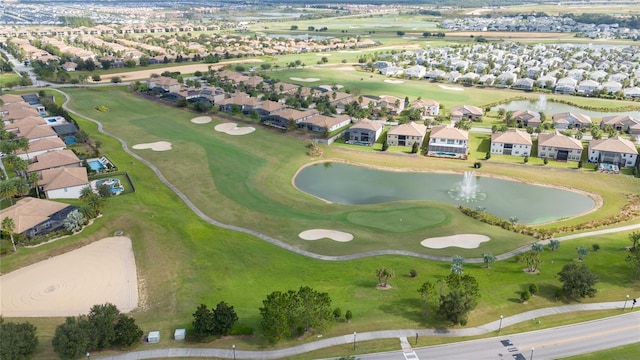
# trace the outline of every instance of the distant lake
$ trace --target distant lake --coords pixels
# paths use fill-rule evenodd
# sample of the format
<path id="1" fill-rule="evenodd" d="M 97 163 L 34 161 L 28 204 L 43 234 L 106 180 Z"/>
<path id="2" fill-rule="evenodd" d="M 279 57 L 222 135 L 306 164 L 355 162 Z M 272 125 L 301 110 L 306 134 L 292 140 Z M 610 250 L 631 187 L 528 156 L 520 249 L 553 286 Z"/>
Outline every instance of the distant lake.
<path id="1" fill-rule="evenodd" d="M 455 205 L 462 205 L 472 208 L 483 207 L 487 212 L 505 219 L 514 216 L 518 218 L 520 223 L 529 224 L 543 223 L 582 214 L 594 208 L 595 202 L 591 197 L 577 192 L 508 180 L 484 177 L 477 177 L 478 190 L 485 195 L 480 200 L 469 202 L 455 198 L 449 194 L 462 182 L 463 175 L 432 173 L 387 171 L 338 163 L 325 163 L 304 167 L 294 179 L 295 186 L 302 191 L 334 203 L 349 205 L 375 204 L 399 201 L 424 200 L 443 202 Z"/>
<path id="2" fill-rule="evenodd" d="M 640 111 L 614 112 L 609 112 L 593 111 L 570 105 L 552 101 L 547 101 L 545 96 L 540 98 L 541 99 L 531 101 L 527 100 L 522 100 L 512 101 L 508 103 L 495 106 L 491 108 L 492 111 L 496 111 L 501 108 L 505 109 L 506 111 L 527 110 L 538 112 L 543 112 L 549 116 L 557 113 L 570 112 L 576 112 L 584 114 L 594 118 L 599 118 L 616 115 L 629 115 L 640 119 Z"/>

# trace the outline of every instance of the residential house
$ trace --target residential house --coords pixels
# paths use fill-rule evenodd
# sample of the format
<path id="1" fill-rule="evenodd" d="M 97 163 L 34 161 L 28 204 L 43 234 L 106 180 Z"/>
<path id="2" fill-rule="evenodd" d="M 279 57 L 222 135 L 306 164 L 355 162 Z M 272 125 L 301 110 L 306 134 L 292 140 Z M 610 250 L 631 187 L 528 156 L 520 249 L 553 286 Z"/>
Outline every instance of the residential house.
<path id="1" fill-rule="evenodd" d="M 519 126 L 537 128 L 541 123 L 540 114 L 529 110 L 517 110 L 512 113 L 512 117 L 516 122 Z"/>
<path id="2" fill-rule="evenodd" d="M 469 152 L 469 146 L 468 144 L 469 136 L 467 131 L 456 128 L 451 125 L 440 125 L 432 128 L 430 135 L 427 151 L 427 156 L 440 157 L 466 159 Z"/>
<path id="3" fill-rule="evenodd" d="M 33 162 L 29 164 L 27 172 L 35 172 L 53 168 L 66 167 L 82 167 L 82 162 L 73 151 L 64 149 L 66 150 L 57 150 L 44 153 L 34 157 Z"/>
<path id="4" fill-rule="evenodd" d="M 347 115 L 328 116 L 322 115 L 316 115 L 318 116 L 313 116 L 299 122 L 298 123 L 298 127 L 305 128 L 310 131 L 319 133 L 330 132 L 334 131 L 350 124 L 351 122 L 351 117 Z"/>
<path id="5" fill-rule="evenodd" d="M 557 130 L 553 133 L 540 133 L 538 136 L 538 157 L 555 159 L 561 161 L 579 161 L 581 158 L 583 147 L 582 143 L 578 140 L 572 137 L 565 136 Z"/>
<path id="6" fill-rule="evenodd" d="M 588 147 L 588 158 L 589 162 L 614 164 L 620 167 L 628 167 L 633 166 L 636 164 L 638 157 L 638 149 L 632 142 L 619 136 L 615 136 L 607 139 L 591 140 Z"/>
<path id="7" fill-rule="evenodd" d="M 64 138 L 68 136 L 72 136 L 73 135 L 79 131 L 75 124 L 70 123 L 66 124 L 52 126 L 52 128 L 60 138 Z"/>
<path id="8" fill-rule="evenodd" d="M 176 79 L 168 77 L 161 76 L 159 77 L 154 77 L 150 78 L 147 82 L 148 89 L 156 91 L 167 92 L 179 92 L 181 85 Z"/>
<path id="9" fill-rule="evenodd" d="M 493 154 L 497 154 L 521 156 L 530 156 L 532 147 L 532 142 L 531 135 L 525 131 L 517 129 L 509 129 L 509 131 L 493 133 L 491 137 L 491 145 L 490 152 Z"/>
<path id="10" fill-rule="evenodd" d="M 580 94 L 588 94 L 586 95 L 592 94 L 600 87 L 599 83 L 593 80 L 583 80 L 578 84 L 578 88 L 577 92 Z"/>
<path id="11" fill-rule="evenodd" d="M 425 138 L 427 130 L 426 126 L 412 121 L 412 122 L 407 123 L 392 127 L 387 133 L 387 142 L 389 146 L 413 146 L 414 143 L 418 143 L 418 146 L 421 146 Z"/>
<path id="12" fill-rule="evenodd" d="M 62 167 L 43 170 L 40 173 L 40 177 L 39 186 L 41 186 L 48 199 L 76 199 L 80 197 L 82 189 L 90 185 L 89 184 L 86 168 L 82 167 Z"/>
<path id="13" fill-rule="evenodd" d="M 608 126 L 606 125 L 610 125 L 617 131 L 622 131 L 627 132 L 633 135 L 640 135 L 640 119 L 634 117 L 629 115 L 617 115 L 611 116 L 603 117 L 599 127 L 604 130 Z"/>
<path id="14" fill-rule="evenodd" d="M 553 115 L 552 119 L 555 129 L 562 129 L 575 128 L 573 129 L 589 128 L 592 123 L 591 117 L 587 115 L 579 113 L 567 112 L 562 113 L 558 113 Z"/>
<path id="15" fill-rule="evenodd" d="M 478 120 L 483 116 L 483 111 L 478 107 L 471 105 L 458 105 L 460 106 L 455 106 L 451 108 L 451 121 L 458 121 L 463 119 L 471 121 Z"/>
<path id="16" fill-rule="evenodd" d="M 381 108 L 385 107 L 389 110 L 389 114 L 394 115 L 400 114 L 404 109 L 404 104 L 405 106 L 404 100 L 394 96 L 381 96 L 376 104 Z"/>
<path id="17" fill-rule="evenodd" d="M 640 98 L 640 87 L 632 87 L 630 88 L 625 88 L 623 91 L 625 97 L 632 98 Z"/>
<path id="18" fill-rule="evenodd" d="M 533 79 L 527 78 L 521 78 L 516 80 L 513 84 L 512 88 L 516 89 L 529 91 L 533 89 L 535 82 Z"/>
<path id="19" fill-rule="evenodd" d="M 65 63 L 61 65 L 62 70 L 69 72 L 75 72 L 78 65 L 79 64 L 77 64 L 73 62 L 65 62 Z"/>
<path id="20" fill-rule="evenodd" d="M 576 79 L 568 77 L 566 77 L 557 81 L 555 87 L 555 92 L 558 93 L 567 94 L 571 94 L 575 93 L 577 86 L 578 83 Z"/>
<path id="21" fill-rule="evenodd" d="M 286 107 L 283 103 L 267 100 L 258 104 L 257 109 L 259 119 L 264 119 L 268 118 L 271 114 L 286 108 Z"/>
<path id="22" fill-rule="evenodd" d="M 25 102 L 18 103 L 13 103 L 0 106 L 0 117 L 5 124 L 11 120 L 16 120 L 27 117 L 34 116 L 40 116 L 40 112 L 37 110 L 31 107 Z"/>
<path id="23" fill-rule="evenodd" d="M 69 213 L 78 208 L 71 205 L 58 202 L 30 197 L 25 197 L 12 206 L 0 210 L 0 222 L 6 218 L 12 218 L 16 226 L 14 232 L 18 234 L 23 234 L 30 238 L 40 235 L 44 235 L 62 228 L 64 221 Z"/>
<path id="24" fill-rule="evenodd" d="M 540 88 L 551 89 L 555 88 L 557 80 L 554 76 L 546 75 L 544 75 L 539 77 L 536 81 L 536 86 Z"/>
<path id="25" fill-rule="evenodd" d="M 345 132 L 345 142 L 349 144 L 353 144 L 371 146 L 377 141 L 383 130 L 383 123 L 380 121 L 375 121 L 367 119 L 362 119 L 354 124 L 354 125 Z"/>
<path id="26" fill-rule="evenodd" d="M 24 160 L 28 160 L 46 152 L 51 151 L 58 150 L 62 150 L 66 148 L 66 145 L 60 138 L 56 137 L 52 139 L 49 138 L 36 141 L 30 143 L 28 151 L 26 151 L 19 149 L 15 151 L 15 155 L 19 157 Z"/>
<path id="27" fill-rule="evenodd" d="M 307 120 L 311 117 L 319 115 L 320 113 L 317 109 L 295 110 L 297 109 L 288 108 L 273 113 L 269 115 L 267 119 L 262 121 L 267 125 L 272 126 L 284 129 L 286 129 L 295 124 L 296 125 L 303 121 Z"/>
<path id="28" fill-rule="evenodd" d="M 415 65 L 411 67 L 410 67 L 405 70 L 405 73 L 407 77 L 421 78 L 425 77 L 426 73 L 426 67 L 425 67 L 421 65 Z"/>
<path id="29" fill-rule="evenodd" d="M 404 73 L 404 69 L 400 67 L 396 66 L 389 66 L 379 70 L 379 71 L 381 75 L 390 76 L 394 76 L 401 75 Z"/>
<path id="30" fill-rule="evenodd" d="M 614 94 L 619 91 L 622 90 L 622 84 L 618 82 L 614 81 L 607 81 L 602 84 L 602 87 L 607 93 Z"/>
<path id="31" fill-rule="evenodd" d="M 415 101 L 411 104 L 411 108 L 416 108 L 420 110 L 424 116 L 435 116 L 439 115 L 440 106 L 439 102 L 432 100 L 424 100 L 420 99 Z"/>
<path id="32" fill-rule="evenodd" d="M 50 139 L 57 138 L 57 134 L 55 132 L 52 128 L 48 126 L 38 125 L 33 125 L 35 126 L 20 127 L 16 135 L 21 138 L 26 138 L 30 143 L 36 141 L 44 139 Z"/>

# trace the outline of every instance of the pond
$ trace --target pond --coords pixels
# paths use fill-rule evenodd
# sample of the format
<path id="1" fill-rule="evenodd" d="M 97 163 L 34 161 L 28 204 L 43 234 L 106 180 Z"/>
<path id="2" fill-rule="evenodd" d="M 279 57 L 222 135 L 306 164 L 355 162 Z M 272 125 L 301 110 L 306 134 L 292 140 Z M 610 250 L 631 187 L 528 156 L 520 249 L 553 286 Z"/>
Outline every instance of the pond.
<path id="1" fill-rule="evenodd" d="M 571 191 L 543 186 L 527 184 L 515 181 L 483 177 L 475 177 L 475 185 L 481 196 L 476 196 L 474 200 L 468 201 L 452 194 L 463 180 L 463 175 L 432 173 L 387 171 L 338 163 L 324 163 L 306 167 L 299 172 L 294 180 L 295 186 L 304 192 L 334 203 L 349 205 L 360 205 L 412 200 L 422 200 L 435 201 L 475 208 L 484 208 L 487 212 L 505 219 L 516 217 L 522 224 L 537 224 L 580 215 L 594 208 L 596 202 L 589 196 Z"/>
<path id="2" fill-rule="evenodd" d="M 547 101 L 545 96 L 541 96 L 537 101 L 522 100 L 512 101 L 508 103 L 498 105 L 490 109 L 496 112 L 499 108 L 503 108 L 507 111 L 526 110 L 537 112 L 542 112 L 546 114 L 549 119 L 552 114 L 567 112 L 576 112 L 584 114 L 594 118 L 600 118 L 608 116 L 621 115 L 629 115 L 637 118 L 640 117 L 640 111 L 614 112 L 609 112 L 593 111 L 570 105 L 551 101 Z"/>

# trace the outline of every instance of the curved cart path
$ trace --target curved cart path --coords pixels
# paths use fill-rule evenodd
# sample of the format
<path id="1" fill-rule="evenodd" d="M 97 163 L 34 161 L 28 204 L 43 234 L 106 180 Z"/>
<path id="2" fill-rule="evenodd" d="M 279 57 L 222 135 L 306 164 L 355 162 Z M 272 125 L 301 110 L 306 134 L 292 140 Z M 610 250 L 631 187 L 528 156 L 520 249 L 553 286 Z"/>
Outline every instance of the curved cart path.
<path id="1" fill-rule="evenodd" d="M 209 217 L 193 204 L 183 192 L 165 178 L 161 171 L 153 164 L 129 149 L 127 143 L 121 138 L 104 130 L 102 122 L 70 109 L 67 105 L 70 100 L 69 95 L 59 89 L 51 89 L 59 92 L 64 95 L 65 101 L 62 107 L 68 112 L 89 120 L 97 124 L 99 132 L 108 136 L 112 137 L 120 142 L 123 150 L 150 168 L 163 183 L 170 189 L 195 213 L 202 219 L 215 226 L 252 235 L 279 247 L 304 256 L 316 259 L 330 261 L 344 261 L 382 255 L 393 255 L 408 256 L 430 260 L 447 262 L 452 261 L 450 257 L 437 256 L 409 251 L 399 250 L 379 250 L 347 255 L 337 256 L 331 256 L 319 254 L 304 250 L 298 248 L 269 236 L 253 230 L 220 222 Z M 636 224 L 610 229 L 593 231 L 561 237 L 555 239 L 561 241 L 584 237 L 588 237 L 601 234 L 627 231 L 631 230 L 640 229 L 640 224 Z M 503 260 L 525 252 L 530 249 L 530 244 L 497 256 L 497 260 Z M 467 263 L 483 263 L 483 258 L 469 258 L 464 260 Z M 539 243 L 546 244 L 550 241 L 546 240 Z"/>

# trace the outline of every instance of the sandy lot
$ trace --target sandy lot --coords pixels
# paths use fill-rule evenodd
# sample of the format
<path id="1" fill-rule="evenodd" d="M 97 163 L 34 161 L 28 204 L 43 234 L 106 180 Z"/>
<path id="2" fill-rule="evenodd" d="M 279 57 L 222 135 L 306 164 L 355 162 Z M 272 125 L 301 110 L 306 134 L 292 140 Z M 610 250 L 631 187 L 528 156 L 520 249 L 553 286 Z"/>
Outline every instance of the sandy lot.
<path id="1" fill-rule="evenodd" d="M 245 135 L 251 133 L 255 131 L 255 128 L 251 127 L 238 127 L 238 125 L 234 123 L 224 123 L 216 126 L 215 129 L 216 131 L 225 133 L 231 135 Z"/>
<path id="2" fill-rule="evenodd" d="M 170 142 L 164 141 L 157 141 L 159 142 L 147 143 L 137 144 L 132 146 L 133 149 L 139 150 L 146 149 L 150 149 L 154 151 L 167 151 L 172 149 L 172 145 Z"/>
<path id="3" fill-rule="evenodd" d="M 352 234 L 340 231 L 323 229 L 310 229 L 312 230 L 307 230 L 300 233 L 299 237 L 304 240 L 318 240 L 323 238 L 327 238 L 339 242 L 348 242 L 354 239 Z"/>
<path id="4" fill-rule="evenodd" d="M 242 63 L 250 63 L 263 62 L 259 59 L 242 59 L 222 63 L 210 64 L 193 64 L 152 69 L 118 73 L 101 75 L 101 83 L 110 82 L 112 77 L 119 77 L 124 82 L 136 80 L 145 80 L 150 78 L 152 74 L 159 74 L 165 71 L 175 72 L 178 71 L 182 74 L 190 74 L 198 71 L 207 72 L 210 66 L 212 69 L 216 70 L 227 64 Z"/>
<path id="5" fill-rule="evenodd" d="M 464 89 L 463 88 L 447 86 L 445 85 L 437 85 L 441 88 L 446 90 L 459 91 L 464 91 Z"/>
<path id="6" fill-rule="evenodd" d="M 93 305 L 109 302 L 117 306 L 120 311 L 126 313 L 137 307 L 138 301 L 137 275 L 134 256 L 130 239 L 126 237 L 109 237 L 65 254 L 53 257 L 38 263 L 17 270 L 0 277 L 0 286 L 2 290 L 0 308 L 0 314 L 5 317 L 36 317 L 73 316 L 87 313 Z"/>
<path id="7" fill-rule="evenodd" d="M 387 83 L 396 84 L 400 84 L 405 83 L 403 82 L 405 81 L 401 80 L 385 79 L 384 82 Z"/>
<path id="8" fill-rule="evenodd" d="M 440 249 L 448 247 L 456 247 L 468 249 L 478 248 L 481 243 L 491 240 L 488 236 L 476 234 L 458 234 L 456 235 L 441 237 L 428 238 L 422 241 L 421 245 L 428 248 L 436 249 Z"/>
<path id="9" fill-rule="evenodd" d="M 212 121 L 212 118 L 208 116 L 203 116 L 199 117 L 193 118 L 190 120 L 192 123 L 199 124 L 204 124 L 208 123 Z"/>
<path id="10" fill-rule="evenodd" d="M 321 80 L 318 78 L 305 78 L 291 77 L 290 80 L 298 81 L 303 82 L 315 82 Z"/>

